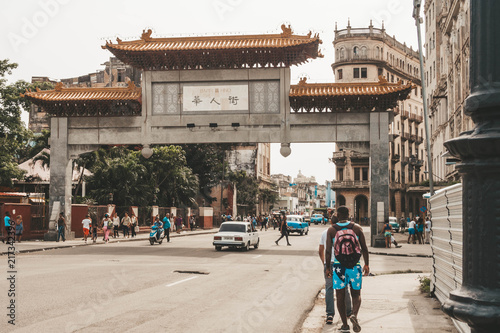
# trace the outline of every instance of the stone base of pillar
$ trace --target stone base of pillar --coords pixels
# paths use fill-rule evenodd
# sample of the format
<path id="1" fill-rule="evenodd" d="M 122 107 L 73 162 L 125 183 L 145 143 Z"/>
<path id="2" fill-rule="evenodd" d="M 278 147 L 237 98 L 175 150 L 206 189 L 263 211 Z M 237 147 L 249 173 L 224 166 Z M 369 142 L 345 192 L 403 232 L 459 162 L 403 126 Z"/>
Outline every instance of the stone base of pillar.
<path id="1" fill-rule="evenodd" d="M 75 232 L 73 231 L 69 231 L 71 232 L 67 232 L 66 235 L 65 234 L 67 240 L 74 240 L 75 238 Z"/>
<path id="2" fill-rule="evenodd" d="M 442 307 L 444 312 L 457 319 L 465 322 L 471 326 L 471 332 L 479 332 L 483 333 L 488 332 L 498 332 L 500 325 L 500 305 L 498 301 L 499 291 L 487 290 L 483 288 L 471 288 L 463 287 L 459 290 L 451 291 L 449 299 L 444 302 Z"/>
<path id="3" fill-rule="evenodd" d="M 57 239 L 57 234 L 59 234 L 55 231 L 53 231 L 51 230 L 44 234 L 44 241 L 56 241 Z"/>
<path id="4" fill-rule="evenodd" d="M 371 244 L 373 244 L 373 247 L 378 248 L 385 248 L 385 237 L 382 235 L 374 235 L 371 240 Z"/>

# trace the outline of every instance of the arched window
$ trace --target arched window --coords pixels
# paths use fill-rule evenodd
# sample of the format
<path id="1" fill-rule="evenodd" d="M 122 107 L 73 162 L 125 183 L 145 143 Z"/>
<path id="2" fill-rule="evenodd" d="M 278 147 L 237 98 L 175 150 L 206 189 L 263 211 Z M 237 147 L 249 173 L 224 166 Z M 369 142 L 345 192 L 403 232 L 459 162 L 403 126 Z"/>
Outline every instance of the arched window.
<path id="1" fill-rule="evenodd" d="M 340 59 L 344 59 L 345 57 L 345 49 L 342 47 L 340 50 Z"/>
<path id="2" fill-rule="evenodd" d="M 377 45 L 376 50 L 375 58 L 377 59 L 380 59 L 380 49 Z"/>
<path id="3" fill-rule="evenodd" d="M 356 45 L 353 49 L 353 53 L 354 55 L 358 55 L 359 51 L 359 49 Z"/>
<path id="4" fill-rule="evenodd" d="M 367 48 L 366 46 L 362 46 L 360 52 L 360 56 L 362 57 L 366 57 L 367 55 Z"/>

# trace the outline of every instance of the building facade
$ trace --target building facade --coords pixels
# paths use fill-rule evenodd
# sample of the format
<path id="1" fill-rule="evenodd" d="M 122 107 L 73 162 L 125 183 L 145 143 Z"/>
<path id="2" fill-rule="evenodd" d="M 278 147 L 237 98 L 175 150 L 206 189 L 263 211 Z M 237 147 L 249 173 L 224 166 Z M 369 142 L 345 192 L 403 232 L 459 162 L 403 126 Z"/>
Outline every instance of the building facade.
<path id="1" fill-rule="evenodd" d="M 425 47 L 426 53 L 425 76 L 430 119 L 432 164 L 435 181 L 458 181 L 460 177 L 455 169 L 454 162 L 447 163 L 447 151 L 443 144 L 448 140 L 457 137 L 461 132 L 473 129 L 472 119 L 464 114 L 464 101 L 470 95 L 469 76 L 469 63 L 470 7 L 469 0 L 427 0 L 424 7 L 425 21 Z"/>
<path id="2" fill-rule="evenodd" d="M 60 79 L 65 87 L 78 87 L 82 88 L 87 87 L 126 87 L 131 80 L 137 87 L 141 87 L 141 77 L 142 71 L 129 65 L 125 64 L 115 57 L 110 57 L 110 59 L 103 64 L 104 69 L 84 75 L 72 78 Z M 32 104 L 29 114 L 29 129 L 36 134 L 40 133 L 44 130 L 49 130 L 49 118 L 45 111 L 40 107 Z M 55 85 L 57 81 L 44 77 L 32 77 L 32 83 L 39 82 L 50 82 Z"/>
<path id="3" fill-rule="evenodd" d="M 423 107 L 419 65 L 419 53 L 387 34 L 384 28 L 376 28 L 370 23 L 369 28 L 352 28 L 349 23 L 346 29 L 339 30 L 335 29 L 335 38 L 333 43 L 335 51 L 335 61 L 332 65 L 336 83 L 353 83 L 384 82 L 406 84 L 411 83 L 415 86 L 408 99 L 398 102 L 398 106 L 394 109 L 394 119 L 388 131 L 391 140 L 388 158 L 390 159 L 390 180 L 389 215 L 399 217 L 415 216 L 423 204 L 422 189 L 414 186 L 427 179 L 426 156 L 424 141 Z M 337 144 L 331 160 L 336 164 L 336 176 L 331 188 L 336 192 L 336 206 L 346 205 L 350 209 L 352 217 L 359 223 L 368 223 L 370 187 L 369 170 L 369 145 L 361 143 L 350 143 L 346 144 Z"/>

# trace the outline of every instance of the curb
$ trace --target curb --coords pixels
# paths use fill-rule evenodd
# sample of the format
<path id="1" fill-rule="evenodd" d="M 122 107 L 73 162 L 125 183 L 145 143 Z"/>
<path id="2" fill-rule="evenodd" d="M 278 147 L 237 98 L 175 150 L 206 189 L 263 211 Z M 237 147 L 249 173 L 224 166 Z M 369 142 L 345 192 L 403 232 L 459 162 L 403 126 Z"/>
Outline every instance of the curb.
<path id="1" fill-rule="evenodd" d="M 44 251 L 53 250 L 83 246 L 87 246 L 94 245 L 94 243 L 82 243 L 80 244 L 66 245 L 52 246 L 40 248 L 33 249 L 17 250 L 15 252 L 16 254 L 21 253 L 25 253 L 40 252 Z M 204 231 L 195 233 L 177 234 L 171 234 L 170 237 L 173 238 L 191 236 L 213 234 L 219 232 L 215 230 L 211 230 L 209 231 Z M 139 238 L 129 238 L 117 241 L 110 241 L 110 243 L 126 242 L 135 241 L 147 241 L 149 238 Z M 0 256 L 7 255 L 12 252 L 3 251 L 5 252 L 0 252 Z M 97 243 L 100 244 L 105 244 L 103 243 Z"/>
<path id="2" fill-rule="evenodd" d="M 430 258 L 434 257 L 432 255 L 420 254 L 407 254 L 393 253 L 379 252 L 369 251 L 369 254 L 378 255 L 394 256 L 405 257 L 415 257 L 426 258 Z"/>

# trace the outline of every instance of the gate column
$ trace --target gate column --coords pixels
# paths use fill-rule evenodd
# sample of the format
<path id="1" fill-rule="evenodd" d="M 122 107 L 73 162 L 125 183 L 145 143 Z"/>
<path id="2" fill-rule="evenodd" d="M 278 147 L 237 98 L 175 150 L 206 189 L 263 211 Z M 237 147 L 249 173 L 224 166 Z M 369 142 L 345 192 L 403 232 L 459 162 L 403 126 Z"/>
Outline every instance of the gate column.
<path id="1" fill-rule="evenodd" d="M 371 246 L 385 246 L 383 236 L 379 234 L 385 219 L 388 218 L 389 200 L 389 137 L 388 133 L 390 114 L 389 112 L 372 112 L 370 115 L 370 206 Z"/>
<path id="2" fill-rule="evenodd" d="M 50 184 L 49 189 L 50 203 L 49 207 L 50 211 L 49 231 L 44 235 L 44 241 L 54 241 L 57 237 L 56 223 L 60 212 L 65 212 L 67 229 L 66 236 L 71 236 L 71 207 L 72 185 L 72 162 L 69 157 L 68 146 L 68 117 L 51 117 L 50 156 Z"/>

